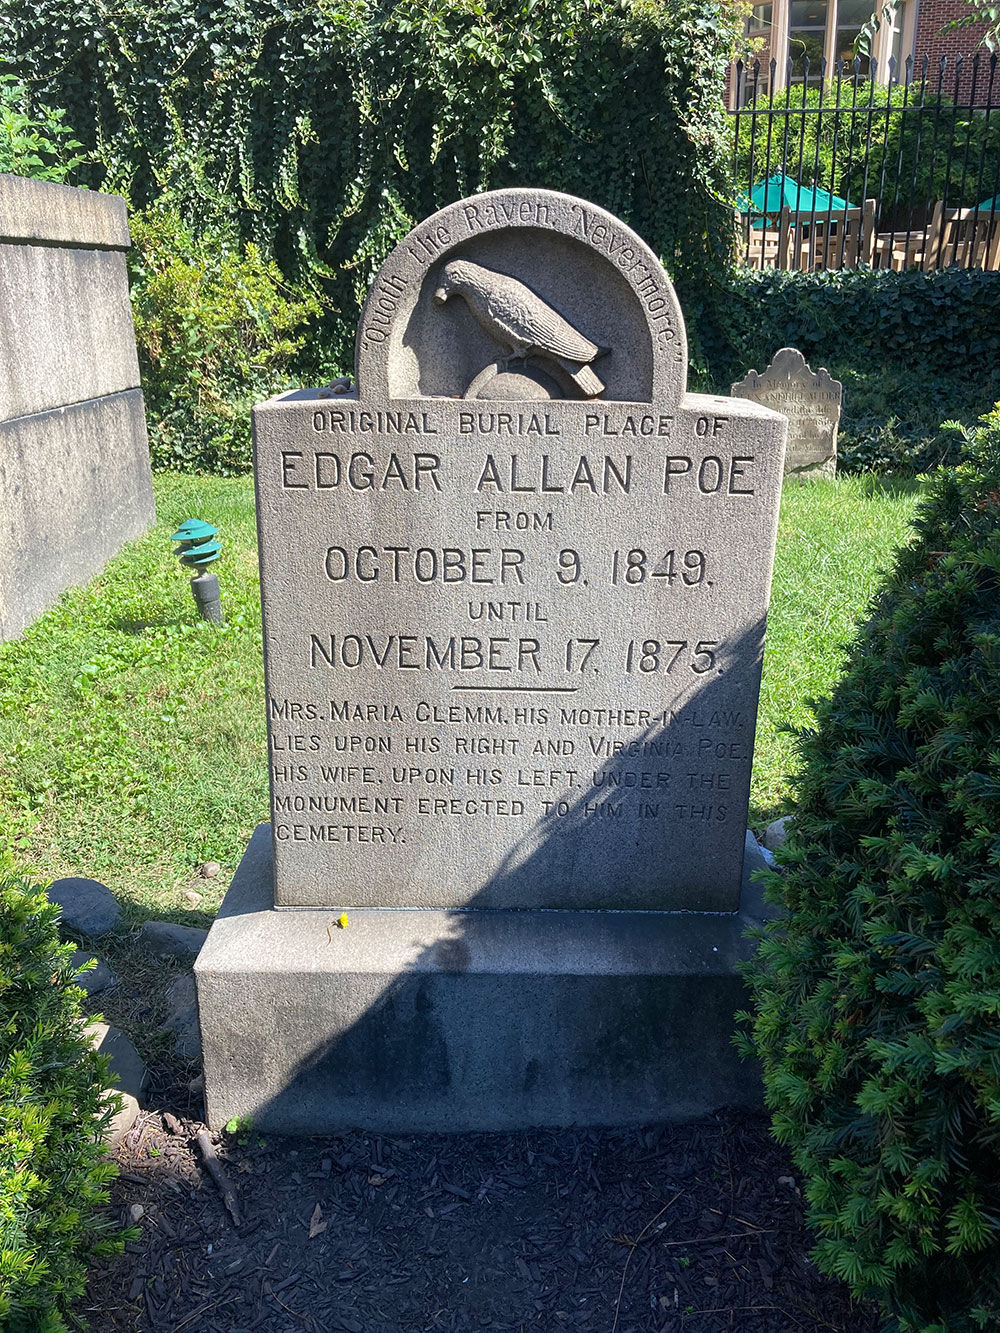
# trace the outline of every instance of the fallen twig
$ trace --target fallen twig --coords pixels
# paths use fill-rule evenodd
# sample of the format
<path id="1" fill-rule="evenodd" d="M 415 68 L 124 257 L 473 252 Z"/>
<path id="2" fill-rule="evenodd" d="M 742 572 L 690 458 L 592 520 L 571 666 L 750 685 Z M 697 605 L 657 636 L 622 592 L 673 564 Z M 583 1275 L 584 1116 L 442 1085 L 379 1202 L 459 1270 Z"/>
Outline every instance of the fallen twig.
<path id="1" fill-rule="evenodd" d="M 619 1321 L 622 1298 L 628 1268 L 635 1250 L 646 1233 L 659 1219 L 676 1200 L 681 1195 L 682 1191 L 678 1191 L 668 1202 L 641 1230 L 629 1250 L 623 1270 L 615 1311 L 615 1315 L 611 1333 L 616 1333 Z"/>
<path id="2" fill-rule="evenodd" d="M 232 1185 L 222 1167 L 210 1138 L 207 1130 L 200 1130 L 195 1139 L 203 1156 L 206 1169 L 221 1193 L 223 1202 L 235 1225 L 239 1227 L 241 1223 L 237 1199 Z"/>
<path id="3" fill-rule="evenodd" d="M 684 1240 L 660 1242 L 663 1248 L 682 1246 L 686 1247 L 701 1244 L 706 1244 L 734 1238 L 749 1239 L 747 1232 L 727 1233 L 714 1236 Z M 759 1229 L 752 1234 L 775 1234 L 775 1229 Z"/>
<path id="4" fill-rule="evenodd" d="M 189 1315 L 173 1328 L 172 1333 L 179 1333 L 180 1330 L 210 1310 L 218 1307 L 223 1302 L 218 1301 L 204 1304 L 196 1309 L 193 1313 Z"/>

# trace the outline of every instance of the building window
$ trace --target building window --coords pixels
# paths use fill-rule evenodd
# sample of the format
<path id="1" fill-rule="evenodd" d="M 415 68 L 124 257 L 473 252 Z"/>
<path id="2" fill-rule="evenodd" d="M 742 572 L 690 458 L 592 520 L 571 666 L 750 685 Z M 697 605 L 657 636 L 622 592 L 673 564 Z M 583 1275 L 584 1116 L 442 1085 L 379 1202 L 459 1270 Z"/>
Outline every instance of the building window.
<path id="1" fill-rule="evenodd" d="M 774 0 L 754 6 L 746 27 L 747 37 L 763 39 L 755 43 L 755 58 L 748 60 L 744 101 L 753 97 L 753 59 L 761 61 L 757 87 L 758 94 L 769 90 L 769 63 L 775 60 L 774 92 L 785 88 L 789 78 L 794 85 L 806 81 L 810 87 L 818 87 L 822 80 L 822 63 L 825 59 L 828 79 L 834 76 L 838 67 L 849 73 L 854 61 L 854 43 L 862 27 L 883 7 L 882 0 Z M 873 44 L 877 79 L 884 84 L 889 78 L 889 56 L 896 58 L 894 81 L 905 77 L 903 62 L 913 39 L 915 0 L 905 0 L 894 9 L 889 19 L 883 18 Z M 862 78 L 871 75 L 869 58 L 861 58 L 859 67 Z M 806 58 L 809 63 L 808 77 L 805 73 Z"/>
<path id="2" fill-rule="evenodd" d="M 804 81 L 810 86 L 818 86 L 822 78 L 822 63 L 826 53 L 828 27 L 836 9 L 836 0 L 792 0 L 789 7 L 788 52 L 792 65 L 791 78 L 796 83 Z"/>
<path id="3" fill-rule="evenodd" d="M 836 0 L 836 15 L 835 59 L 843 69 L 845 64 L 849 67 L 853 66 L 855 55 L 854 44 L 860 33 L 862 26 L 872 18 L 872 7 L 871 0 Z M 861 75 L 867 75 L 869 71 L 869 60 L 863 57 L 860 62 Z"/>
<path id="4" fill-rule="evenodd" d="M 773 3 L 769 0 L 768 3 L 755 5 L 747 22 L 747 35 L 751 39 L 755 57 L 760 62 L 755 83 L 757 95 L 767 92 L 770 82 L 770 60 L 774 58 L 773 25 Z M 754 89 L 747 89 L 747 96 L 752 98 Z M 748 82 L 754 81 L 752 73 L 748 77 Z"/>

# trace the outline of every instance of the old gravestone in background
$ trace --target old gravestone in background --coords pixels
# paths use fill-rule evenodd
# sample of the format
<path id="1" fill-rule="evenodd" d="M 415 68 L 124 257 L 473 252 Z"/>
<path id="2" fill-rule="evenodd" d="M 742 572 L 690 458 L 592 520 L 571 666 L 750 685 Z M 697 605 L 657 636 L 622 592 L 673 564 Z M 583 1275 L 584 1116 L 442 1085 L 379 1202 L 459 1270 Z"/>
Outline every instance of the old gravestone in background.
<path id="1" fill-rule="evenodd" d="M 836 475 L 838 429 L 842 402 L 842 384 L 832 378 L 826 368 L 813 372 L 798 349 L 787 347 L 779 350 L 763 373 L 751 370 L 742 381 L 732 385 L 732 395 L 760 403 L 782 413 L 788 418 L 789 426 L 784 468 L 786 476 L 802 480 L 832 478 Z"/>
<path id="2" fill-rule="evenodd" d="M 131 243 L 124 199 L 50 182 L 0 174 L 0 476 L 3 522 L 0 526 L 0 641 L 15 638 L 68 588 L 84 583 L 130 540 L 147 530 L 155 516 L 146 425 L 128 288 L 126 253 Z"/>
<path id="3" fill-rule="evenodd" d="M 685 329 L 672 287 L 651 251 L 618 220 L 584 202 L 551 192 L 511 190 L 469 198 L 428 219 L 397 247 L 376 278 L 359 326 L 356 389 L 286 393 L 254 412 L 273 823 L 257 831 L 197 965 L 209 1115 L 213 1125 L 242 1114 L 271 1129 L 321 1133 L 354 1124 L 402 1130 L 635 1121 L 688 1114 L 758 1097 L 728 1045 L 749 903 L 743 859 L 757 696 L 781 479 L 784 420 L 749 401 L 687 395 Z"/>

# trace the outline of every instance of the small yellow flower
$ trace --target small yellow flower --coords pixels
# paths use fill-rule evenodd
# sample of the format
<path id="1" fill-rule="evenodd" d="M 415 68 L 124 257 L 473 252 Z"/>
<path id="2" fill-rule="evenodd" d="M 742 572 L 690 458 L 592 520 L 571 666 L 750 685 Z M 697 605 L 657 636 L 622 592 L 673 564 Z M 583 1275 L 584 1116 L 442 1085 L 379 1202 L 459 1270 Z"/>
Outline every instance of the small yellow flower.
<path id="1" fill-rule="evenodd" d="M 341 914 L 337 920 L 337 924 L 340 929 L 346 929 L 349 923 L 347 912 Z"/>

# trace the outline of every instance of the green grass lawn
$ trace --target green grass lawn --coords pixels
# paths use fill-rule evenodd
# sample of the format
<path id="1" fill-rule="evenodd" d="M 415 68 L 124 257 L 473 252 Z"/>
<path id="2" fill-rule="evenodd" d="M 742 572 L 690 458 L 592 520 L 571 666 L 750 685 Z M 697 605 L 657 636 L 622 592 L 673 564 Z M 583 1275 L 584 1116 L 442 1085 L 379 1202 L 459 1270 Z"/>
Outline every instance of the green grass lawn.
<path id="1" fill-rule="evenodd" d="M 17 642 L 0 647 L 0 841 L 45 877 L 82 873 L 105 881 L 137 918 L 153 914 L 195 921 L 213 914 L 255 824 L 268 816 L 261 632 L 252 480 L 162 475 L 155 480 L 159 522 L 85 588 L 70 592 Z M 827 691 L 835 679 L 842 650 L 895 548 L 904 538 L 918 493 L 917 484 L 885 486 L 868 477 L 787 489 L 782 506 L 753 783 L 751 823 L 757 829 L 788 807 L 793 738 L 782 729 L 809 723 L 809 700 Z M 173 557 L 169 536 L 180 522 L 195 515 L 219 527 L 226 551 L 219 570 L 227 622 L 222 630 L 198 620 L 186 575 Z M 219 860 L 225 872 L 215 881 L 197 879 L 198 865 Z M 194 912 L 183 894 L 193 886 L 205 897 Z"/>

